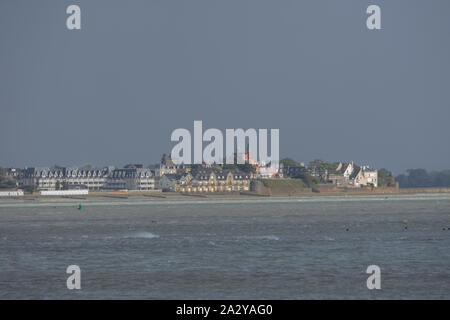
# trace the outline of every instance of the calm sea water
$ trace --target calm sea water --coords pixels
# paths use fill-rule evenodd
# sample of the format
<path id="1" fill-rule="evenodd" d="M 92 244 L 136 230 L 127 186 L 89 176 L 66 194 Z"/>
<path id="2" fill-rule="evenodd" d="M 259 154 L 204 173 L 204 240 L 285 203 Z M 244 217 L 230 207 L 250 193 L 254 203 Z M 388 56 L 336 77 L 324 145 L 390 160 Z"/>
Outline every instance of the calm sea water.
<path id="1" fill-rule="evenodd" d="M 82 211 L 77 209 L 78 203 L 60 202 L 0 202 L 0 299 L 254 299 L 380 299 L 401 298 L 450 299 L 450 197 L 443 195 L 409 196 L 291 199 L 212 200 L 84 202 Z M 81 290 L 68 290 L 66 286 L 66 267 L 77 264 L 81 269 Z M 381 268 L 381 290 L 368 290 L 366 268 L 374 264 Z"/>

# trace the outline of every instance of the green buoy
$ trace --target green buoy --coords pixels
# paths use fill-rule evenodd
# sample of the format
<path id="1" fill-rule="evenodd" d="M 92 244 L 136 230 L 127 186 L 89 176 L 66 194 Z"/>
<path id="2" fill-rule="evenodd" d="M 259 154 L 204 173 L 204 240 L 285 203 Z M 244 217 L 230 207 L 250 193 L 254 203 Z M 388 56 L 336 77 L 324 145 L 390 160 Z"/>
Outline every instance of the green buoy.
<path id="1" fill-rule="evenodd" d="M 78 206 L 78 210 L 82 210 L 82 204 L 79 204 Z"/>

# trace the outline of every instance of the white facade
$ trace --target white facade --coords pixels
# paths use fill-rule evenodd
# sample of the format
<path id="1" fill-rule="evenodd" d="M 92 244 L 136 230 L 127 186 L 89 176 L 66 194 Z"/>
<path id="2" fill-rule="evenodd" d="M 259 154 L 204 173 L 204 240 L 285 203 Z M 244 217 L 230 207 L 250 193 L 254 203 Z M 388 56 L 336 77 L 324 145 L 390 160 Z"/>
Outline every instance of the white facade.
<path id="1" fill-rule="evenodd" d="M 353 173 L 354 169 L 353 162 L 352 162 L 348 164 L 343 173 L 343 177 L 347 179 L 349 179 L 351 174 Z"/>
<path id="2" fill-rule="evenodd" d="M 0 191 L 0 197 L 10 197 L 23 196 L 24 194 L 25 193 L 21 190 L 16 190 L 18 191 Z"/>
<path id="3" fill-rule="evenodd" d="M 363 186 L 372 185 L 375 187 L 379 186 L 378 185 L 378 174 L 377 170 L 373 170 L 369 169 L 370 168 L 366 166 L 362 166 L 358 173 L 354 178 L 353 182 L 355 186 Z"/>
<path id="4" fill-rule="evenodd" d="M 105 177 L 110 170 L 106 168 L 100 169 L 85 169 L 74 167 L 70 167 L 68 168 L 29 168 L 24 170 L 19 178 L 19 186 L 32 186 L 42 190 L 78 189 L 98 190 L 103 189 L 105 181 Z"/>
<path id="5" fill-rule="evenodd" d="M 90 190 L 85 189 L 83 190 L 46 190 L 40 191 L 40 195 L 45 195 L 50 196 L 55 195 L 53 196 L 72 195 L 88 195 L 89 191 Z"/>
<path id="6" fill-rule="evenodd" d="M 111 172 L 108 176 L 105 183 L 105 189 L 112 190 L 137 190 L 141 191 L 154 190 L 155 188 L 155 177 L 150 169 L 138 168 L 126 168 L 122 169 L 116 169 Z"/>
<path id="7" fill-rule="evenodd" d="M 374 169 L 371 169 L 367 166 L 362 166 L 356 169 L 352 162 L 345 167 L 340 164 L 339 165 L 336 171 L 341 170 L 341 173 L 330 174 L 327 180 L 341 187 L 356 187 L 369 186 L 378 187 L 378 171 Z"/>

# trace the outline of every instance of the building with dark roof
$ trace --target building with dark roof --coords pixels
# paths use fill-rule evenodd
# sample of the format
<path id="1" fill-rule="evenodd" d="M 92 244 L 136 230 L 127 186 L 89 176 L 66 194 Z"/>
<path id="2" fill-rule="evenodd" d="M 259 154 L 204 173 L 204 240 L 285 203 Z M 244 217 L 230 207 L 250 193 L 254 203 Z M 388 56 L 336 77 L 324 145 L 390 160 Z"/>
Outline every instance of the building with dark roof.
<path id="1" fill-rule="evenodd" d="M 112 167 L 98 168 L 62 167 L 48 168 L 50 167 L 34 168 L 27 168 L 21 171 L 19 175 L 19 187 L 43 190 L 83 189 L 96 190 L 117 190 L 121 189 L 136 190 L 150 190 L 155 189 L 155 182 L 154 175 L 151 169 L 141 168 L 133 166 L 128 168 L 118 169 Z"/>
<path id="2" fill-rule="evenodd" d="M 250 173 L 232 170 L 220 170 L 212 168 L 201 168 L 191 172 L 180 174 L 171 174 L 162 176 L 160 180 L 160 186 L 163 190 L 186 193 L 197 193 L 230 192 L 249 191 L 251 178 Z"/>

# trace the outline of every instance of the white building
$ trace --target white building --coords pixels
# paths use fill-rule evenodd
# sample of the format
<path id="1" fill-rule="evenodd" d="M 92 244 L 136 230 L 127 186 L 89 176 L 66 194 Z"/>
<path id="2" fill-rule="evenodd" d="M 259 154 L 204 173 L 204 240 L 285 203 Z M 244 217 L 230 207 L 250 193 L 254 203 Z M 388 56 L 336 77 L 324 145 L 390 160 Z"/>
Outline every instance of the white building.
<path id="1" fill-rule="evenodd" d="M 155 177 L 151 169 L 145 168 L 124 168 L 120 169 L 116 169 L 112 170 L 106 179 L 104 189 L 111 190 L 141 190 L 139 191 L 154 190 L 155 188 Z"/>
<path id="2" fill-rule="evenodd" d="M 352 162 L 345 164 L 339 164 L 336 170 L 336 173 L 329 174 L 327 180 L 335 184 L 340 187 L 356 187 L 369 186 L 378 187 L 378 173 L 376 169 L 370 169 L 369 166 L 365 166 L 357 167 Z"/>
<path id="3" fill-rule="evenodd" d="M 74 167 L 69 167 L 65 168 L 28 168 L 23 170 L 19 178 L 19 186 L 24 188 L 29 187 L 41 190 L 48 190 L 87 189 L 92 191 L 105 189 L 110 190 L 118 190 L 122 189 L 133 190 L 151 190 L 155 189 L 155 178 L 151 169 L 141 168 L 130 168 L 116 169 L 112 167 L 108 167 L 100 169 L 89 169 Z"/>
<path id="4" fill-rule="evenodd" d="M 377 187 L 378 185 L 378 174 L 377 170 L 373 169 L 371 169 L 367 166 L 363 166 L 360 168 L 355 170 L 354 174 L 352 176 L 352 182 L 355 187 L 368 186 L 372 185 L 370 186 Z"/>
<path id="5" fill-rule="evenodd" d="M 37 188 L 40 190 L 51 190 L 74 189 L 80 189 L 99 190 L 104 187 L 105 177 L 109 173 L 109 168 L 97 169 L 72 167 L 62 168 L 51 168 L 45 167 L 43 168 L 27 168 L 23 170 L 19 176 L 19 186 Z"/>

